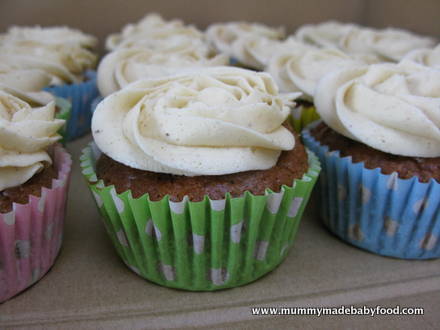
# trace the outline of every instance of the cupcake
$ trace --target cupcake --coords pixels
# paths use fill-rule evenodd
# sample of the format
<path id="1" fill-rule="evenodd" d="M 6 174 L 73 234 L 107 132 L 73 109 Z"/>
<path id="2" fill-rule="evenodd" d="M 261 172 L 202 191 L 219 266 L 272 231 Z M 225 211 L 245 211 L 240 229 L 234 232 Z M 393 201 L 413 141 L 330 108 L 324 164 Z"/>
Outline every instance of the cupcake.
<path id="1" fill-rule="evenodd" d="M 309 123 L 319 119 L 313 103 L 316 86 L 321 78 L 331 71 L 343 68 L 357 66 L 373 62 L 377 62 L 380 60 L 373 56 L 350 56 L 335 48 L 328 47 L 320 48 L 297 42 L 297 46 L 293 49 L 277 53 L 272 57 L 266 70 L 272 75 L 282 92 L 302 92 L 302 94 L 297 102 L 296 107 L 292 109 L 292 114 L 293 126 L 298 132 Z"/>
<path id="2" fill-rule="evenodd" d="M 398 64 L 375 64 L 368 66 L 347 68 L 327 74 L 319 83 L 315 95 L 315 104 L 324 123 L 314 124 L 303 132 L 304 143 L 317 154 L 321 161 L 323 168 L 320 184 L 322 218 L 330 230 L 344 241 L 377 254 L 401 258 L 422 259 L 440 257 L 440 140 L 440 84 L 440 71 L 402 63 Z"/>
<path id="3" fill-rule="evenodd" d="M 210 25 L 206 31 L 206 38 L 219 53 L 225 54 L 231 57 L 231 64 L 257 70 L 262 70 L 267 63 L 274 48 L 280 46 L 285 37 L 284 28 L 273 28 L 262 24 L 241 22 L 229 22 L 227 23 L 218 23 Z M 289 41 L 285 42 L 288 46 Z"/>
<path id="4" fill-rule="evenodd" d="M 186 71 L 170 77 L 139 80 L 108 96 L 99 104 L 93 116 L 92 127 L 94 142 L 82 152 L 81 165 L 102 216 L 109 235 L 119 255 L 127 266 L 140 276 L 160 285 L 189 290 L 214 290 L 242 285 L 255 280 L 275 268 L 284 258 L 293 241 L 299 222 L 320 168 L 315 156 L 304 148 L 299 139 L 283 124 L 289 114 L 288 101 L 296 95 L 279 95 L 275 84 L 268 74 L 230 67 L 219 67 Z"/>
<path id="5" fill-rule="evenodd" d="M 93 70 L 97 61 L 97 57 L 91 50 L 97 45 L 97 39 L 79 31 L 65 27 L 50 27 L 44 28 L 38 27 L 13 27 L 0 36 L 0 72 L 6 73 L 18 70 L 38 70 L 47 74 L 51 78 L 45 89 L 55 95 L 69 100 L 72 104 L 71 120 L 67 121 L 67 136 L 69 140 L 87 133 L 90 128 L 90 104 L 97 95 L 96 80 L 96 74 Z"/>
<path id="6" fill-rule="evenodd" d="M 190 46 L 188 45 L 180 49 L 164 51 L 154 51 L 147 48 L 124 48 L 118 49 L 106 55 L 99 65 L 97 79 L 99 91 L 102 96 L 106 96 L 124 87 L 130 83 L 143 78 L 157 78 L 172 75 L 183 69 L 188 69 L 200 67 L 217 66 L 227 65 L 229 58 L 224 55 L 217 55 L 211 50 L 207 48 L 201 49 L 195 45 Z"/>
<path id="7" fill-rule="evenodd" d="M 201 48 L 206 48 L 207 46 L 202 32 L 192 25 L 186 25 L 180 20 L 165 21 L 159 14 L 148 14 L 136 24 L 129 24 L 124 27 L 120 33 L 112 34 L 107 37 L 106 42 L 106 49 L 110 52 L 120 48 L 143 47 L 152 50 L 157 50 L 172 51 L 176 49 L 181 49 L 185 45 L 196 45 Z"/>
<path id="8" fill-rule="evenodd" d="M 57 133 L 65 121 L 55 118 L 55 102 L 39 107 L 33 107 L 23 100 L 0 88 L 0 103 L 2 104 L 0 114 L 0 223 L 0 294 L 0 302 L 7 300 L 36 282 L 48 271 L 53 264 L 61 246 L 65 205 L 71 165 L 71 158 L 57 142 L 61 138 Z"/>

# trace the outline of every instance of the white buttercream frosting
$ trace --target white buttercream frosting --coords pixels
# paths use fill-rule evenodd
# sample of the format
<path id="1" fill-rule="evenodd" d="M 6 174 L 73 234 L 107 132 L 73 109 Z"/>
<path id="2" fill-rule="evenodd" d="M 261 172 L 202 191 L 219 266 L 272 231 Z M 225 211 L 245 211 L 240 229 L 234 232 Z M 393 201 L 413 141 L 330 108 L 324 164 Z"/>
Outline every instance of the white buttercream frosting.
<path id="1" fill-rule="evenodd" d="M 118 48 L 141 47 L 145 47 L 154 50 L 167 50 L 181 48 L 185 45 L 190 44 L 196 44 L 200 47 L 206 47 L 203 33 L 193 26 L 189 25 L 184 25 L 182 21 L 178 20 L 165 21 L 159 14 L 149 14 L 135 24 L 129 24 L 123 28 L 121 33 L 112 34 L 106 38 L 106 49 L 111 51 Z"/>
<path id="2" fill-rule="evenodd" d="M 82 81 L 84 71 L 91 69 L 96 65 L 97 57 L 90 49 L 96 45 L 97 41 L 94 37 L 84 34 L 80 31 L 63 27 L 51 27 L 43 28 L 38 26 L 36 27 L 13 27 L 0 36 L 0 71 L 10 71 L 14 70 L 31 69 L 41 70 L 52 76 L 51 84 L 57 84 L 77 82 Z"/>
<path id="3" fill-rule="evenodd" d="M 154 51 L 144 48 L 126 48 L 118 49 L 106 55 L 99 65 L 97 79 L 98 87 L 101 95 L 106 96 L 124 87 L 134 81 L 144 78 L 156 78 L 175 74 L 182 69 L 210 66 L 220 66 L 228 64 L 229 58 L 224 55 L 216 55 L 212 53 L 206 53 L 197 47 L 188 47 L 184 50 L 163 52 Z"/>
<path id="4" fill-rule="evenodd" d="M 336 21 L 328 21 L 323 23 L 315 24 L 308 24 L 301 27 L 295 32 L 295 37 L 298 41 L 320 47 L 338 47 L 341 39 L 348 31 L 354 27 L 358 26 L 354 24 L 341 23 Z"/>
<path id="5" fill-rule="evenodd" d="M 295 49 L 287 52 L 282 52 L 273 56 L 268 66 L 267 70 L 274 78 L 282 92 L 289 92 L 298 91 L 303 92 L 305 97 L 311 99 L 314 95 L 316 86 L 320 79 L 326 74 L 332 71 L 347 67 L 358 66 L 361 64 L 366 64 L 376 59 L 368 56 L 364 58 L 360 56 L 356 58 L 350 56 L 342 52 L 335 48 L 320 48 L 308 47 L 303 44 Z"/>
<path id="6" fill-rule="evenodd" d="M 435 42 L 433 38 L 419 36 L 408 31 L 391 28 L 379 30 L 368 28 L 352 28 L 346 33 L 340 41 L 339 46 L 343 51 L 354 54 L 374 54 L 382 57 L 386 60 L 393 61 L 399 61 L 410 51 L 414 49 L 434 46 Z"/>
<path id="7" fill-rule="evenodd" d="M 269 50 L 279 46 L 285 34 L 283 28 L 274 28 L 266 26 L 262 24 L 241 22 L 223 23 L 213 24 L 207 29 L 206 34 L 208 40 L 218 51 L 234 58 L 243 64 L 253 68 L 262 69 L 267 63 L 271 55 Z"/>
<path id="8" fill-rule="evenodd" d="M 46 105 L 39 107 L 31 107 L 29 104 L 18 97 L 0 88 L 0 191 L 8 188 L 17 186 L 27 181 L 46 166 L 52 162 L 50 157 L 46 151 L 47 147 L 56 142 L 61 137 L 56 133 L 64 123 L 64 120 L 54 119 L 55 111 L 55 104 L 53 101 Z"/>
<path id="9" fill-rule="evenodd" d="M 431 67 L 436 69 L 440 69 L 440 44 L 435 47 L 436 48 L 431 49 L 427 48 L 421 49 L 416 49 L 406 54 L 403 60 L 409 60 L 424 66 Z"/>
<path id="10" fill-rule="evenodd" d="M 50 84 L 51 80 L 50 76 L 42 71 L 33 69 L 25 69 L 2 72 L 0 63 L 0 88 L 16 96 L 29 103 L 37 105 L 44 105 L 55 99 L 50 93 L 42 91 L 43 88 Z"/>
<path id="11" fill-rule="evenodd" d="M 318 112 L 327 125 L 344 136 L 361 142 L 375 149 L 397 155 L 417 157 L 440 157 L 440 71 L 406 63 L 396 64 L 386 63 L 367 66 L 352 67 L 333 72 L 325 76 L 318 85 L 314 100 Z"/>
<path id="12" fill-rule="evenodd" d="M 275 165 L 282 150 L 291 150 L 294 146 L 294 135 L 282 125 L 289 114 L 289 102 L 298 95 L 280 95 L 275 84 L 270 75 L 232 67 L 215 67 L 188 71 L 174 76 L 152 79 L 139 80 L 108 96 L 99 104 L 94 113 L 92 121 L 92 129 L 94 140 L 101 151 L 117 161 L 134 168 L 156 172 L 190 176 L 201 175 L 219 175 L 251 170 L 268 169 Z"/>

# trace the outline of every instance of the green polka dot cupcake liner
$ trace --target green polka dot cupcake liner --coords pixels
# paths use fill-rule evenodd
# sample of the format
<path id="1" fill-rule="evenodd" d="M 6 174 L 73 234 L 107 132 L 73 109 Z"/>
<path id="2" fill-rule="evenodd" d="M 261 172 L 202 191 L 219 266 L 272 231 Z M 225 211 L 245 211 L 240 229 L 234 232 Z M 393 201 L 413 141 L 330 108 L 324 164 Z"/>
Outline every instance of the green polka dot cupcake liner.
<path id="1" fill-rule="evenodd" d="M 292 109 L 290 119 L 291 117 L 291 122 L 293 127 L 296 132 L 300 133 L 305 127 L 311 123 L 320 119 L 320 118 L 316 110 L 315 106 L 310 106 L 298 105 Z"/>
<path id="2" fill-rule="evenodd" d="M 358 247 L 380 255 L 409 259 L 427 259 L 440 257 L 440 183 L 432 179 L 426 183 L 422 183 L 415 177 L 408 179 L 400 179 L 395 171 L 388 175 L 381 173 L 379 168 L 367 169 L 363 162 L 353 163 L 351 157 L 341 157 L 338 151 L 329 151 L 328 147 L 320 144 L 309 132 L 317 124 L 311 124 L 302 134 L 304 144 L 318 156 L 322 165 L 322 171 L 319 182 L 321 216 L 325 224 L 333 233 L 346 242 Z"/>
<path id="3" fill-rule="evenodd" d="M 70 118 L 71 108 L 71 103 L 66 99 L 59 97 L 55 97 L 55 101 L 57 109 L 57 112 L 55 116 L 57 119 L 61 119 L 66 121 L 66 124 Z M 63 144 L 65 144 L 66 140 L 66 125 L 64 125 L 58 132 L 62 137 L 63 138 L 59 141 Z"/>
<path id="4" fill-rule="evenodd" d="M 159 201 L 151 201 L 147 194 L 134 199 L 130 190 L 118 194 L 113 186 L 105 186 L 95 173 L 95 163 L 101 153 L 92 142 L 83 152 L 81 158 L 82 173 L 87 180 L 108 233 L 118 254 L 126 265 L 137 274 L 150 281 L 163 286 L 194 291 L 209 291 L 240 286 L 251 282 L 271 271 L 281 263 L 293 243 L 301 217 L 319 173 L 320 164 L 313 152 L 308 152 L 309 168 L 302 178 L 294 181 L 291 187 L 282 186 L 280 192 L 266 191 L 265 195 L 257 196 L 247 192 L 241 197 L 232 197 L 228 194 L 224 200 L 211 200 L 206 196 L 201 202 L 190 202 L 186 196 L 181 202 L 172 202 L 168 196 Z"/>

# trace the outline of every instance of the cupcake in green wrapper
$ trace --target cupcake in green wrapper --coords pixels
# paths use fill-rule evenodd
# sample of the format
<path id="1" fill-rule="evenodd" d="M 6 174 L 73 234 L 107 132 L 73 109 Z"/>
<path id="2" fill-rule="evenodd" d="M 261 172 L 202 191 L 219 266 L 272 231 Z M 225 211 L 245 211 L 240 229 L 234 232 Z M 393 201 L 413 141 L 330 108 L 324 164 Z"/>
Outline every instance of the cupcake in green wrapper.
<path id="1" fill-rule="evenodd" d="M 328 73 L 338 69 L 357 66 L 363 64 L 379 62 L 381 60 L 373 55 L 348 55 L 337 49 L 333 48 L 318 48 L 314 46 L 303 43 L 297 42 L 295 46 L 292 42 L 289 48 L 281 51 L 272 56 L 266 69 L 273 77 L 282 92 L 302 92 L 303 94 L 296 102 L 296 106 L 292 108 L 292 122 L 295 130 L 299 132 L 307 125 L 319 119 L 314 103 L 314 96 L 316 87 L 321 78 Z"/>
<path id="2" fill-rule="evenodd" d="M 303 212 L 320 170 L 317 159 L 284 124 L 289 114 L 287 99 L 279 93 L 269 74 L 228 67 L 219 67 L 186 72 L 170 77 L 138 81 L 105 98 L 97 107 L 92 120 L 92 129 L 95 141 L 82 152 L 81 166 L 115 248 L 126 265 L 141 276 L 159 285 L 189 290 L 214 290 L 239 286 L 254 281 L 279 265 L 292 244 Z"/>

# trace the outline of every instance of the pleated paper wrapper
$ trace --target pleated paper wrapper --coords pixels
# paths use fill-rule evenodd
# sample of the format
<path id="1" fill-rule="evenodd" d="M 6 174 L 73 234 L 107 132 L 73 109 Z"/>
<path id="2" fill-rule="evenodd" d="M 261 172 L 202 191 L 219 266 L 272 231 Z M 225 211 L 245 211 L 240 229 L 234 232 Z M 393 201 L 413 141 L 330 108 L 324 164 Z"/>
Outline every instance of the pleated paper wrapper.
<path id="1" fill-rule="evenodd" d="M 294 240 L 300 220 L 320 170 L 320 165 L 313 153 L 308 152 L 309 162 L 309 169 L 300 180 L 295 180 L 291 187 L 283 186 L 280 192 L 266 191 L 265 195 L 255 196 L 248 192 L 241 197 L 234 198 L 228 195 L 224 200 L 211 200 L 206 196 L 201 202 L 191 202 L 186 197 L 180 202 L 171 202 L 168 196 L 159 201 L 150 201 L 147 195 L 137 198 L 132 198 L 131 190 L 118 194 L 113 186 L 105 186 L 102 180 L 98 180 L 95 170 L 95 163 L 101 154 L 93 143 L 83 150 L 81 160 L 82 171 L 87 180 L 103 219 L 104 224 L 117 252 L 127 266 L 137 274 L 159 285 L 188 290 L 201 290 L 208 291 L 239 286 L 253 281 L 274 269 L 285 257 Z"/>
<path id="2" fill-rule="evenodd" d="M 11 212 L 0 214 L 0 303 L 19 293 L 42 278 L 53 265 L 58 254 L 62 243 L 66 201 L 72 161 L 70 155 L 58 144 L 54 149 L 54 163 L 58 172 L 58 178 L 52 181 L 52 188 L 42 188 L 41 197 L 30 196 L 28 204 L 14 204 Z"/>

